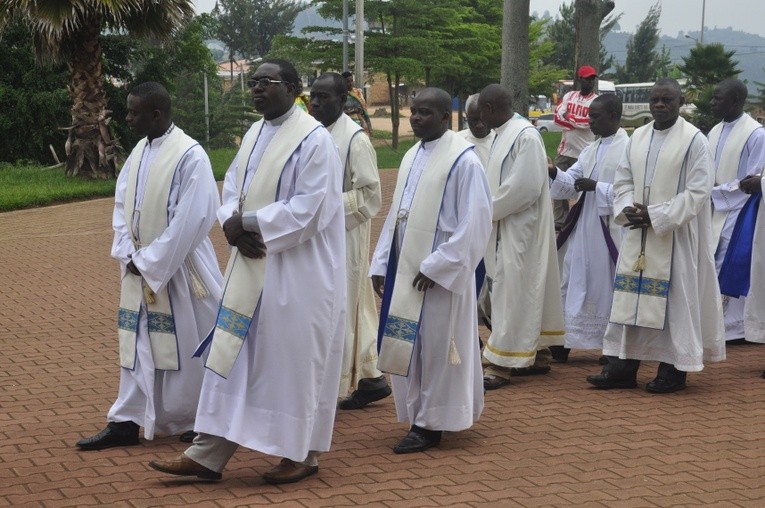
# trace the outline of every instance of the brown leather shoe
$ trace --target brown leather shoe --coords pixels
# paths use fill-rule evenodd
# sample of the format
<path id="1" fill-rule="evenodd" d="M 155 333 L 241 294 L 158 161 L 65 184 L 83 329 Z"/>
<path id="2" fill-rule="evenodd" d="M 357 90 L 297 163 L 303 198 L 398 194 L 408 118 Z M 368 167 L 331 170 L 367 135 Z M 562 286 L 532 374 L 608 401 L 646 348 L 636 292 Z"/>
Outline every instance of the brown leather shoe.
<path id="1" fill-rule="evenodd" d="M 295 462 L 287 458 L 283 458 L 279 464 L 261 476 L 265 482 L 271 484 L 284 484 L 297 482 L 318 472 L 318 466 L 309 466 Z"/>
<path id="2" fill-rule="evenodd" d="M 167 461 L 152 461 L 148 463 L 150 467 L 158 471 L 179 476 L 195 476 L 201 479 L 210 480 L 221 480 L 222 474 L 209 469 L 191 459 L 184 454 L 181 455 L 173 460 Z"/>

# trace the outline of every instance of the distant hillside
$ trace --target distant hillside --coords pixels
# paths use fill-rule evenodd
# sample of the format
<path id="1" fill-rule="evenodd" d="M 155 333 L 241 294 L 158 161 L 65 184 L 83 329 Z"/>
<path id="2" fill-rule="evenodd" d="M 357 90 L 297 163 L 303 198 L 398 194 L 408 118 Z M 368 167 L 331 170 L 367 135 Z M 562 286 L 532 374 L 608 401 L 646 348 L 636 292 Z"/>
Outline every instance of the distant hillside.
<path id="1" fill-rule="evenodd" d="M 727 28 L 704 29 L 704 43 L 722 43 L 727 50 L 735 50 L 734 59 L 739 62 L 738 66 L 742 71 L 738 78 L 748 81 L 748 86 L 751 94 L 756 92 L 755 81 L 765 82 L 765 37 Z M 688 56 L 690 49 L 696 44 L 694 40 L 685 37 L 683 33 L 678 33 L 677 37 L 662 36 L 657 47 L 666 46 L 670 51 L 670 55 L 673 63 L 682 63 L 682 57 Z M 613 55 L 619 64 L 623 64 L 626 57 L 626 45 L 631 34 L 626 32 L 612 32 L 606 36 L 604 43 L 607 52 Z M 687 33 L 698 40 L 700 33 L 696 31 Z"/>

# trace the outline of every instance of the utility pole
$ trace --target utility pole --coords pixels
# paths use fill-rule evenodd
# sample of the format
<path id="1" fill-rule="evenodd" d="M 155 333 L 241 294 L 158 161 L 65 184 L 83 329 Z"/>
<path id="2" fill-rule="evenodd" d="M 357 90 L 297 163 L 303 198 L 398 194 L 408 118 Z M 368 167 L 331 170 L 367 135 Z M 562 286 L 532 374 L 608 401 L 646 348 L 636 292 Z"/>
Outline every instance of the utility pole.
<path id="1" fill-rule="evenodd" d="M 342 48 L 343 56 L 343 72 L 348 71 L 349 51 L 349 9 L 348 0 L 343 0 L 343 44 Z"/>
<path id="2" fill-rule="evenodd" d="M 361 88 L 366 98 L 366 90 L 364 87 L 364 0 L 356 0 L 355 31 L 355 81 L 357 86 Z"/>

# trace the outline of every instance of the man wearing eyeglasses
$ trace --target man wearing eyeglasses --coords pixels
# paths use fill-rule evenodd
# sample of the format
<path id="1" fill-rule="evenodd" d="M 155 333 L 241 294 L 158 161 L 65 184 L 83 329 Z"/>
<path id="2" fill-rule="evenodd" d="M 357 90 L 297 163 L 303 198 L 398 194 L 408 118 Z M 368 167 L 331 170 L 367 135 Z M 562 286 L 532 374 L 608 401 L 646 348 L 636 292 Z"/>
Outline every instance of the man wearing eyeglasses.
<path id="1" fill-rule="evenodd" d="M 223 204 L 217 214 L 232 250 L 224 280 L 224 292 L 215 330 L 197 351 L 207 351 L 205 376 L 194 430 L 200 433 L 186 452 L 172 461 L 151 461 L 152 468 L 170 474 L 216 480 L 239 445 L 283 458 L 279 464 L 262 476 L 266 482 L 275 484 L 296 482 L 318 472 L 318 455 L 330 447 L 340 375 L 346 302 L 345 255 L 341 161 L 331 136 L 321 124 L 293 104 L 303 86 L 293 65 L 284 60 L 268 60 L 258 67 L 249 83 L 255 108 L 264 117 L 249 129 L 224 181 Z"/>

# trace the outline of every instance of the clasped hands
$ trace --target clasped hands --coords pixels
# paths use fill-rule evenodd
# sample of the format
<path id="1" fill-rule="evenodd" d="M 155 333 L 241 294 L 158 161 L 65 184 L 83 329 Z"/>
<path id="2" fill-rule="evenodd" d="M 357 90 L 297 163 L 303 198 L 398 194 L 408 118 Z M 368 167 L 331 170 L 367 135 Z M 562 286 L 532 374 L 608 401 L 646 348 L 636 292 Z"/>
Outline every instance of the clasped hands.
<path id="1" fill-rule="evenodd" d="M 416 288 L 419 291 L 424 291 L 432 288 L 435 286 L 435 282 L 421 272 L 418 272 L 413 281 L 412 286 Z M 376 294 L 381 298 L 383 297 L 385 282 L 385 277 L 380 275 L 373 275 L 371 276 L 373 288 Z"/>
<path id="2" fill-rule="evenodd" d="M 630 207 L 625 207 L 621 212 L 626 216 L 628 223 L 623 227 L 628 227 L 631 229 L 644 229 L 650 227 L 651 223 L 648 211 L 647 206 L 639 203 L 634 203 L 634 206 Z"/>
<path id="3" fill-rule="evenodd" d="M 243 226 L 242 217 L 237 211 L 231 217 L 224 222 L 223 229 L 227 241 L 231 246 L 235 246 L 245 257 L 257 259 L 263 258 L 266 254 L 266 247 L 261 235 L 255 232 L 246 231 Z"/>

